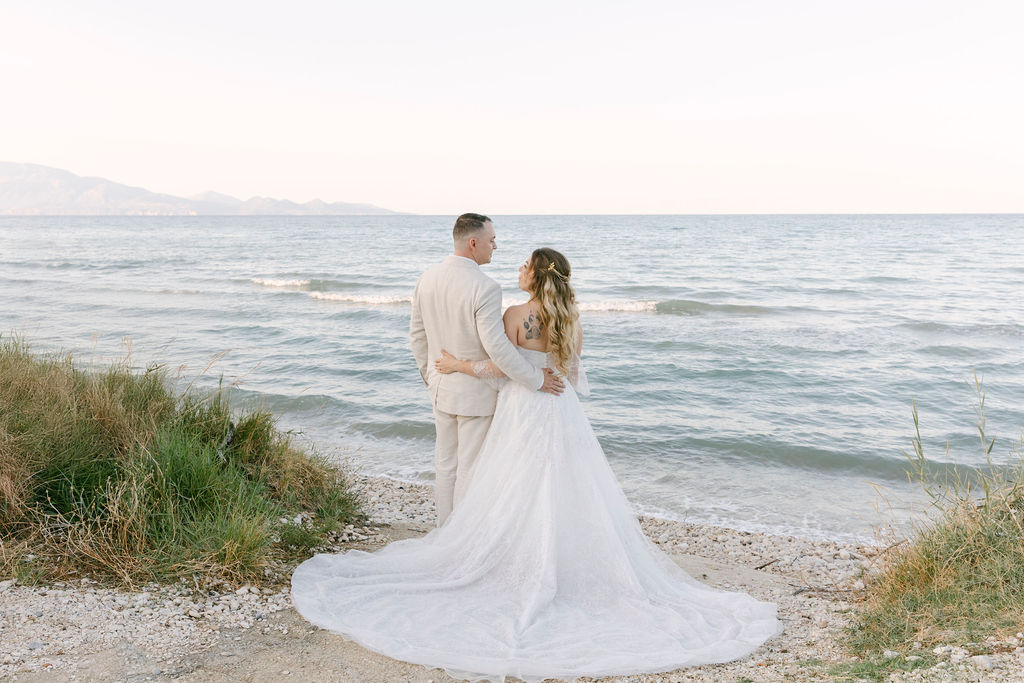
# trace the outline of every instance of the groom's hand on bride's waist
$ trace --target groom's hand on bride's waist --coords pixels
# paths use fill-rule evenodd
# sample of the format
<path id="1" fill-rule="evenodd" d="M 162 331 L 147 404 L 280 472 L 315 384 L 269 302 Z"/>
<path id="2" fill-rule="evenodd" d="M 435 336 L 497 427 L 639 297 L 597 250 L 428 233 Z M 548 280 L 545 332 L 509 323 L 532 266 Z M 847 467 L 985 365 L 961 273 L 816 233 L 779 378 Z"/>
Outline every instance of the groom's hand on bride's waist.
<path id="1" fill-rule="evenodd" d="M 565 385 L 561 377 L 555 374 L 551 368 L 544 368 L 544 382 L 539 391 L 556 395 L 560 395 L 564 390 Z"/>

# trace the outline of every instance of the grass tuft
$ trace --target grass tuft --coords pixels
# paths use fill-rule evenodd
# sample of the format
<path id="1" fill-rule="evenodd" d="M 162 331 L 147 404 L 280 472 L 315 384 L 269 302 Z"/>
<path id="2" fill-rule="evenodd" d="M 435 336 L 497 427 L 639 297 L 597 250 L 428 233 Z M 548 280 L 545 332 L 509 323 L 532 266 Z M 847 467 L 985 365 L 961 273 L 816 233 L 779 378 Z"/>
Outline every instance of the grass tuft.
<path id="1" fill-rule="evenodd" d="M 884 555 L 878 572 L 868 584 L 865 606 L 849 636 L 853 652 L 865 656 L 885 650 L 927 652 L 932 645 L 958 643 L 974 646 L 989 636 L 1009 635 L 1022 629 L 1024 609 L 1024 451 L 1021 440 L 1013 445 L 1006 464 L 995 464 L 991 457 L 996 442 L 986 434 L 984 408 L 985 396 L 979 381 L 975 377 L 977 424 L 985 466 L 978 468 L 947 468 L 939 475 L 924 456 L 916 405 L 913 412 L 915 427 L 912 454 L 908 454 L 912 467 L 912 478 L 921 484 L 931 503 L 932 515 L 916 525 L 910 538 L 893 544 Z"/>
<path id="2" fill-rule="evenodd" d="M 101 370 L 80 370 L 69 355 L 35 356 L 20 337 L 0 339 L 0 575 L 35 581 L 86 575 L 111 578 L 126 585 L 185 577 L 200 572 L 212 578 L 234 582 L 263 580 L 268 562 L 294 562 L 325 541 L 325 534 L 361 517 L 360 501 L 343 472 L 321 455 L 296 449 L 264 409 L 233 415 L 223 390 L 207 395 L 175 392 L 162 365 L 134 372 L 126 359 Z M 303 526 L 288 521 L 300 515 L 311 522 Z"/>

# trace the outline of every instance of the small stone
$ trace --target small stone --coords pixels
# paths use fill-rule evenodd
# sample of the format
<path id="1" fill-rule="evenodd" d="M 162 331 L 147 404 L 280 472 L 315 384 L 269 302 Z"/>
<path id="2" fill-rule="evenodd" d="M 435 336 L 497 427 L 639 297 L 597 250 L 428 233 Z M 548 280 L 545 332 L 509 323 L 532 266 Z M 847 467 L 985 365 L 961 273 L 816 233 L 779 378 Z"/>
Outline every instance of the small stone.
<path id="1" fill-rule="evenodd" d="M 976 655 L 971 658 L 972 663 L 978 668 L 984 670 L 992 670 L 994 667 L 992 659 L 987 655 Z"/>
<path id="2" fill-rule="evenodd" d="M 885 650 L 883 653 L 883 657 L 887 659 L 897 658 L 901 656 L 899 652 L 891 650 Z"/>
<path id="3" fill-rule="evenodd" d="M 38 641 L 31 641 L 27 647 L 30 650 L 35 650 L 43 648 L 45 645 L 45 643 Z"/>
<path id="4" fill-rule="evenodd" d="M 839 551 L 839 559 L 844 560 L 849 560 L 850 558 L 850 554 L 848 550 L 844 549 Z"/>
<path id="5" fill-rule="evenodd" d="M 911 655 L 906 657 L 906 661 L 909 663 L 920 661 L 923 657 L 916 655 Z"/>

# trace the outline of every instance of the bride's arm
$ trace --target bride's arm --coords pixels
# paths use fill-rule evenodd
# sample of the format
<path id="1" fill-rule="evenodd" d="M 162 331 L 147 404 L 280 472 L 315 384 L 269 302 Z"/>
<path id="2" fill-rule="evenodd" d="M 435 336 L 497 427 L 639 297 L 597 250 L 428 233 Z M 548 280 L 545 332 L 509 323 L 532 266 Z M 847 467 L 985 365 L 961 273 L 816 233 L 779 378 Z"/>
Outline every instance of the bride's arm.
<path id="1" fill-rule="evenodd" d="M 448 374 L 459 372 L 479 378 L 503 378 L 507 376 L 490 360 L 475 361 L 459 360 L 442 348 L 442 357 L 435 361 L 435 367 L 440 374 Z"/>
<path id="2" fill-rule="evenodd" d="M 476 361 L 458 360 L 442 348 L 442 358 L 435 361 L 435 367 L 441 374 L 448 374 L 459 372 L 480 378 L 503 378 L 507 376 L 491 360 Z M 520 321 L 516 317 L 514 309 L 518 306 L 511 306 L 503 316 L 503 322 L 506 335 L 514 346 L 518 346 L 517 339 L 518 330 Z"/>

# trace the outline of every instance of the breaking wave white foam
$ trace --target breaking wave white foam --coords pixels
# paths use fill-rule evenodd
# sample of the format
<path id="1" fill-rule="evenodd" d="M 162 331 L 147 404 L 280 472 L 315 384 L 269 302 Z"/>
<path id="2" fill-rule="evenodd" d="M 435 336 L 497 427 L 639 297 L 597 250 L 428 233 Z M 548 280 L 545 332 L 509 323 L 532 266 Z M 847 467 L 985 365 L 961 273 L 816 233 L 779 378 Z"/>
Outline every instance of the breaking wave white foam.
<path id="1" fill-rule="evenodd" d="M 585 302 L 578 302 L 578 310 L 585 312 L 652 312 L 656 311 L 657 301 L 645 300 L 605 300 L 607 301 Z"/>
<path id="2" fill-rule="evenodd" d="M 311 298 L 338 302 L 369 305 L 388 305 L 411 304 L 411 297 L 407 296 L 381 295 L 354 295 L 329 292 L 312 291 L 307 293 Z"/>
<path id="3" fill-rule="evenodd" d="M 252 278 L 251 282 L 255 284 L 267 287 L 279 288 L 294 287 L 302 287 L 310 284 L 310 280 L 304 279 L 285 279 L 263 278 Z"/>

